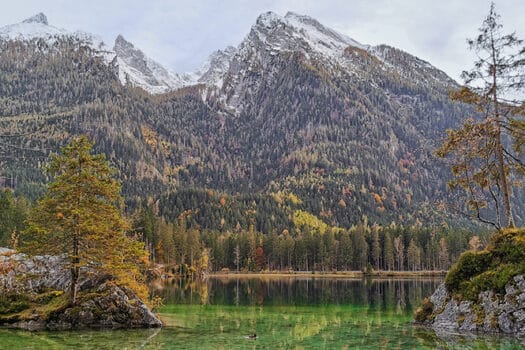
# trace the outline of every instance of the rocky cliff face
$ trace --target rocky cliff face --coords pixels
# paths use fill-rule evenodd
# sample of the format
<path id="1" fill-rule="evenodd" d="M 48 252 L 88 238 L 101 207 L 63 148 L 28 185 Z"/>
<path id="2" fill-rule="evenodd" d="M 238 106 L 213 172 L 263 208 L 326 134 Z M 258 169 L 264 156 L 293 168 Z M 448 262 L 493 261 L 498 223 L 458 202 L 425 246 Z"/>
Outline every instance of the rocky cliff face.
<path id="1" fill-rule="evenodd" d="M 130 83 L 135 86 L 138 86 L 151 93 L 156 94 L 178 89 L 184 86 L 191 85 L 195 83 L 190 76 L 184 75 L 180 75 L 165 68 L 161 65 L 148 57 L 131 43 L 125 40 L 121 34 L 116 39 L 113 49 L 118 70 L 119 78 L 123 84 Z"/>
<path id="2" fill-rule="evenodd" d="M 60 290 L 64 291 L 68 289 L 70 280 L 69 271 L 66 267 L 66 262 L 62 256 L 35 256 L 31 258 L 24 254 L 17 253 L 13 250 L 5 248 L 0 248 L 0 287 L 4 293 L 39 293 L 48 290 Z"/>
<path id="3" fill-rule="evenodd" d="M 69 289 L 69 270 L 67 266 L 67 260 L 59 256 L 36 256 L 32 257 L 4 248 L 0 248 L 0 290 L 7 302 L 3 300 L 0 309 L 0 324 L 5 327 L 32 330 L 66 330 L 84 328 L 134 328 L 159 327 L 163 324 L 136 295 L 129 289 L 115 284 L 111 276 L 85 273 L 88 277 L 83 278 L 79 284 L 79 302 L 75 305 L 69 305 L 65 292 Z"/>
<path id="4" fill-rule="evenodd" d="M 423 315 L 424 309 L 419 310 L 421 317 L 418 321 L 430 326 L 437 332 L 458 332 L 471 333 L 475 332 L 512 334 L 521 337 L 525 336 L 525 279 L 523 275 L 518 275 L 513 278 L 512 282 L 506 285 L 504 295 L 498 295 L 491 291 L 485 291 L 479 294 L 477 301 L 460 301 L 451 296 L 444 284 L 440 285 L 426 303 L 427 313 Z"/>

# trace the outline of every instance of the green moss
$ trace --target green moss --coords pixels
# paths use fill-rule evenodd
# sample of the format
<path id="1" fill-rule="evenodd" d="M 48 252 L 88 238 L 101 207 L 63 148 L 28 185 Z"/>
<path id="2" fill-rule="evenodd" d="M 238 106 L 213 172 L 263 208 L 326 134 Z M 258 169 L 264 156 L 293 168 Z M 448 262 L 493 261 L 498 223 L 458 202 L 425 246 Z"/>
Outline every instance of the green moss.
<path id="1" fill-rule="evenodd" d="M 476 301 L 480 292 L 488 290 L 501 294 L 505 293 L 505 286 L 511 281 L 514 276 L 521 274 L 525 274 L 525 229 L 510 229 L 499 232 L 493 236 L 491 243 L 485 251 L 477 252 L 466 252 L 461 255 L 456 265 L 452 267 L 446 277 L 445 282 L 447 288 L 454 296 L 460 300 L 471 300 Z"/>
<path id="2" fill-rule="evenodd" d="M 416 322 L 422 323 L 428 320 L 431 320 L 434 306 L 432 302 L 431 302 L 429 298 L 425 298 L 422 302 L 422 303 L 421 307 L 417 308 L 414 315 L 414 318 Z"/>
<path id="3" fill-rule="evenodd" d="M 483 325 L 485 316 L 485 312 L 482 306 L 478 304 L 474 303 L 471 307 L 474 313 L 476 313 L 476 318 L 475 323 L 480 326 Z"/>
<path id="4" fill-rule="evenodd" d="M 97 319 L 102 319 L 107 312 L 106 310 L 103 310 L 97 306 L 93 306 L 90 310 L 92 313 L 94 318 Z"/>
<path id="5" fill-rule="evenodd" d="M 44 305 L 49 303 L 55 298 L 60 296 L 64 294 L 64 292 L 62 291 L 49 291 L 51 292 L 47 292 L 39 294 L 32 298 L 34 302 L 40 304 Z"/>
<path id="6" fill-rule="evenodd" d="M 0 300 L 0 314 L 11 314 L 16 313 L 22 311 L 26 309 L 30 306 L 30 299 L 28 295 L 22 294 L 11 294 L 7 295 L 3 295 Z"/>
<path id="7" fill-rule="evenodd" d="M 59 312 L 68 306 L 69 302 L 67 295 L 60 291 L 52 291 L 34 295 L 24 294 L 19 294 L 11 296 L 4 296 L 0 302 L 0 323 L 10 323 L 20 321 L 32 320 L 37 318 L 45 320 L 49 318 L 54 313 Z"/>
<path id="8" fill-rule="evenodd" d="M 69 306 L 69 296 L 64 293 L 60 294 L 56 294 L 54 298 L 51 299 L 48 303 L 38 307 L 36 311 L 42 318 L 46 320 L 50 318 L 54 315 L 61 312 Z"/>
<path id="9" fill-rule="evenodd" d="M 504 231 L 494 236 L 490 247 L 495 261 L 509 264 L 522 265 L 525 260 L 525 229 L 513 229 Z"/>
<path id="10" fill-rule="evenodd" d="M 469 280 L 473 277 L 485 271 L 490 266 L 490 262 L 492 258 L 492 254 L 486 250 L 481 252 L 466 252 L 461 255 L 456 265 L 452 267 L 446 277 L 445 282 L 447 289 L 453 293 L 458 291 L 462 288 L 460 288 L 464 282 Z"/>

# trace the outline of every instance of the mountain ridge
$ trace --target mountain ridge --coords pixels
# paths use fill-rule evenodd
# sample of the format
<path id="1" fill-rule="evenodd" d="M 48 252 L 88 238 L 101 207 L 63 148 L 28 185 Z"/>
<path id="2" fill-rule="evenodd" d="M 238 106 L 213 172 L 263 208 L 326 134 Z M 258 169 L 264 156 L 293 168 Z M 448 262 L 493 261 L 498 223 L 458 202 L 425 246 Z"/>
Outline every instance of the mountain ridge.
<path id="1" fill-rule="evenodd" d="M 291 223 L 296 212 L 306 212 L 332 226 L 350 227 L 366 217 L 383 225 L 395 222 L 408 225 L 457 219 L 448 213 L 438 213 L 436 203 L 446 196 L 447 168 L 432 153 L 447 128 L 454 127 L 473 110 L 449 100 L 448 91 L 459 86 L 442 71 L 409 53 L 385 45 L 369 46 L 331 30 L 310 17 L 290 13 L 284 16 L 266 12 L 260 16 L 240 45 L 215 52 L 191 80 L 191 84 L 153 96 L 141 85 L 123 83 L 122 68 L 124 64 L 142 74 L 141 80 L 150 87 L 165 84 L 144 53 L 120 36 L 115 46 L 116 59 L 100 62 L 97 50 L 82 50 L 67 40 L 59 41 L 52 57 L 34 42 L 0 42 L 6 49 L 0 53 L 0 67 L 5 67 L 6 74 L 0 77 L 0 99 L 8 102 L 0 106 L 0 132 L 15 128 L 7 121 L 25 118 L 28 130 L 43 130 L 39 139 L 31 136 L 14 140 L 21 149 L 25 145 L 52 150 L 69 138 L 80 133 L 89 133 L 97 143 L 97 151 L 104 152 L 117 167 L 125 184 L 124 193 L 135 205 L 147 198 L 162 204 L 163 215 L 174 218 L 185 212 L 196 213 L 193 224 L 208 228 L 212 224 L 227 229 L 252 223 L 262 232 L 280 232 Z M 36 174 L 37 164 L 29 160 L 22 164 L 8 162 L 5 171 L 18 174 L 21 185 L 37 184 L 43 179 Z M 39 67 L 20 76 L 20 67 L 13 64 L 13 56 L 24 65 Z M 290 204 L 286 197 L 297 198 Z M 24 46 L 21 54 L 16 45 Z"/>

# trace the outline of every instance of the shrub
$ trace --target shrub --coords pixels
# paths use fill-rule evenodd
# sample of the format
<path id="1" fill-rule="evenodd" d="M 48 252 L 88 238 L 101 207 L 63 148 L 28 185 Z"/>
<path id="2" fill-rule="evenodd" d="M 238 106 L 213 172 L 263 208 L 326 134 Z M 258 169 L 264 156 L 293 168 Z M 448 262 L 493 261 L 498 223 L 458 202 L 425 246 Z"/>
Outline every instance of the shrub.
<path id="1" fill-rule="evenodd" d="M 493 256 L 501 263 L 510 263 L 519 264 L 525 261 L 525 230 L 521 229 L 509 229 L 496 234 L 493 238 L 489 248 L 492 252 Z"/>
<path id="2" fill-rule="evenodd" d="M 525 229 L 508 229 L 499 232 L 493 236 L 491 242 L 486 251 L 476 252 L 466 252 L 461 255 L 456 265 L 453 266 L 447 275 L 445 281 L 448 290 L 456 295 L 459 299 L 476 300 L 480 292 L 487 290 L 491 290 L 497 293 L 504 293 L 506 284 L 510 282 L 514 276 L 525 273 Z"/>
<path id="3" fill-rule="evenodd" d="M 463 283 L 480 274 L 490 268 L 490 264 L 492 259 L 492 255 L 489 251 L 473 252 L 468 251 L 462 254 L 456 264 L 449 271 L 445 279 L 445 284 L 448 290 L 453 293 L 459 292 Z"/>

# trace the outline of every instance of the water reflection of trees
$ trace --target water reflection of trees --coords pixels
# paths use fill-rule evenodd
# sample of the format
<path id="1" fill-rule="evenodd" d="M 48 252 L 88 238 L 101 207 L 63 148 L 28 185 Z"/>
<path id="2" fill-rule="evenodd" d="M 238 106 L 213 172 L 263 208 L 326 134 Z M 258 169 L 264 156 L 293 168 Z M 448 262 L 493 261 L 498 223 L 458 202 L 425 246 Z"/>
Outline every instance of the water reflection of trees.
<path id="1" fill-rule="evenodd" d="M 440 280 L 418 279 L 362 279 L 294 278 L 274 278 L 270 279 L 250 278 L 211 278 L 204 280 L 195 280 L 173 279 L 156 288 L 155 293 L 160 295 L 164 298 L 166 303 L 189 304 L 242 305 L 246 306 L 253 305 L 278 306 L 285 305 L 301 306 L 316 305 L 333 305 L 343 304 L 359 306 L 371 312 L 390 312 L 400 314 L 411 310 L 426 296 L 430 295 Z"/>

